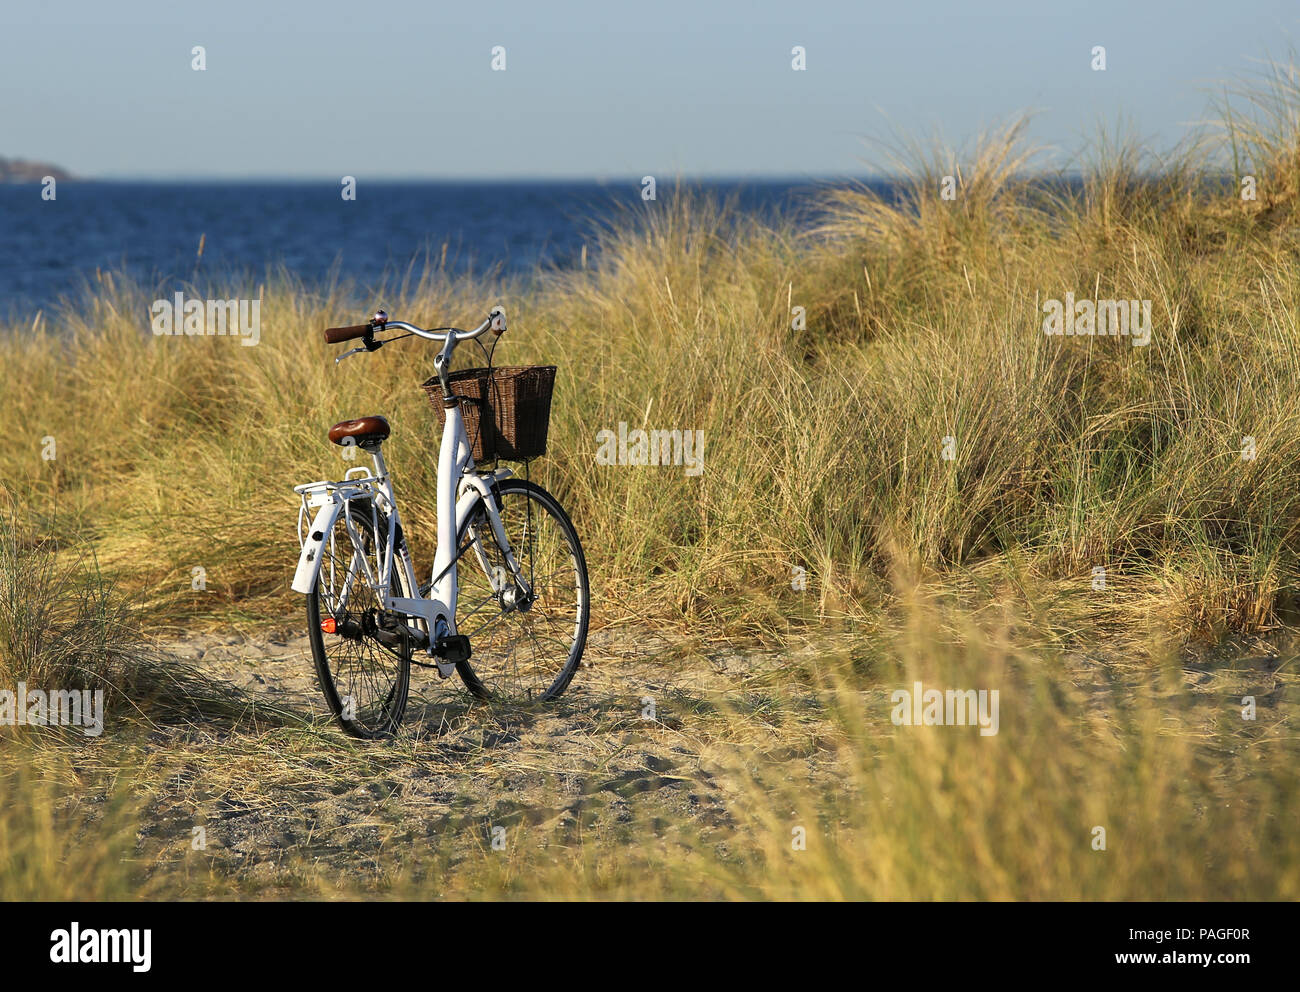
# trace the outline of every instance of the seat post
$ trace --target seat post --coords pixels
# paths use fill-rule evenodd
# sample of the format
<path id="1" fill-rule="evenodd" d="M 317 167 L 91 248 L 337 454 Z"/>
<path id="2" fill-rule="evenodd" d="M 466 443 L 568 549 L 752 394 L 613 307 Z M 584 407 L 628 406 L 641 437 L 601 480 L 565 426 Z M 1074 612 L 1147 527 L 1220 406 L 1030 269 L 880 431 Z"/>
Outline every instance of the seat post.
<path id="1" fill-rule="evenodd" d="M 374 445 L 372 455 L 375 468 L 375 477 L 382 479 L 386 479 L 386 464 L 382 454 L 381 445 Z"/>

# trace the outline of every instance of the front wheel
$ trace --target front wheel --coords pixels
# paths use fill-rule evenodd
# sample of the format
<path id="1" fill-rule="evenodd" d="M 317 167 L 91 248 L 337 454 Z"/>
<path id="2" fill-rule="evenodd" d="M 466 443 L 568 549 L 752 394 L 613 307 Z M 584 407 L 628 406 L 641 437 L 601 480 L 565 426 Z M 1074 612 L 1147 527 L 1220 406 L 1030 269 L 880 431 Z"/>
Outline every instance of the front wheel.
<path id="1" fill-rule="evenodd" d="M 502 527 L 527 588 L 516 582 L 480 501 L 461 528 L 457 547 L 465 549 L 458 566 L 457 632 L 469 637 L 473 655 L 456 666 L 461 677 L 475 697 L 513 703 L 552 700 L 564 692 L 577 670 L 585 645 L 589 617 L 590 593 L 585 557 L 572 522 L 555 498 L 538 485 L 522 479 L 504 479 L 495 486 Z"/>

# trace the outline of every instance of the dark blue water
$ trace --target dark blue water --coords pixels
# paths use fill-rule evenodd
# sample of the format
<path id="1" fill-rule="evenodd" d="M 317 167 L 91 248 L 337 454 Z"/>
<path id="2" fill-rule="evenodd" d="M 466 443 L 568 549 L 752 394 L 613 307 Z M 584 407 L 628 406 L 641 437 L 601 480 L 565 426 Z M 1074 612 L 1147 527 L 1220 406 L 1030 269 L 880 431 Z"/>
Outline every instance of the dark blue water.
<path id="1" fill-rule="evenodd" d="M 165 288 L 175 280 L 216 283 L 228 276 L 257 278 L 282 265 L 310 287 L 326 286 L 334 275 L 362 290 L 401 277 L 414 259 L 417 273 L 426 256 L 439 264 L 446 244 L 446 265 L 451 272 L 526 274 L 542 268 L 577 266 L 584 244 L 591 245 L 593 224 L 645 207 L 639 183 L 553 182 L 527 183 L 362 183 L 354 201 L 343 201 L 339 183 L 151 183 L 66 181 L 58 185 L 56 200 L 42 201 L 40 185 L 0 186 L 0 317 L 28 322 L 36 310 L 75 301 L 97 270 L 122 270 L 149 286 Z M 692 188 L 734 198 L 742 209 L 763 213 L 799 205 L 816 186 L 809 181 L 698 182 Z M 659 204 L 675 194 L 665 182 L 656 190 Z"/>

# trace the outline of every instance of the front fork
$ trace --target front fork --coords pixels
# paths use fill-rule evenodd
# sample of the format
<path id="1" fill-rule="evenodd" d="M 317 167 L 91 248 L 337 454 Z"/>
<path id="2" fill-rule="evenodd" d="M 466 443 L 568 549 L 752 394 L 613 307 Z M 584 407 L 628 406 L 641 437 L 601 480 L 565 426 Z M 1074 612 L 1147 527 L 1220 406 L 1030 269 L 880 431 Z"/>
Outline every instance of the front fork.
<path id="1" fill-rule="evenodd" d="M 491 535 L 505 562 L 505 567 L 491 564 L 484 548 L 484 534 L 480 534 L 476 525 L 472 522 L 468 528 L 470 542 L 480 566 L 491 585 L 494 593 L 503 606 L 525 608 L 532 603 L 533 591 L 507 537 L 500 513 L 502 505 L 497 482 L 513 474 L 510 469 L 499 469 L 488 479 L 478 476 L 473 476 L 473 482 L 468 478 L 462 482 L 462 493 L 471 488 L 482 502 Z"/>
<path id="2" fill-rule="evenodd" d="M 496 484 L 514 473 L 508 469 L 498 469 L 488 476 L 476 472 L 459 402 L 447 408 L 439 457 L 437 502 L 438 520 L 438 546 L 433 568 L 430 597 L 440 599 L 448 606 L 448 614 L 445 618 L 449 634 L 456 634 L 455 619 L 458 589 L 457 569 L 461 552 L 459 537 L 468 515 L 473 509 L 475 499 L 481 499 L 495 540 L 502 553 L 510 576 L 497 575 L 488 562 L 481 543 L 483 535 L 473 534 L 475 553 L 497 596 L 503 596 L 511 576 L 524 600 L 531 600 L 532 591 L 509 544 L 500 517 L 500 495 Z"/>

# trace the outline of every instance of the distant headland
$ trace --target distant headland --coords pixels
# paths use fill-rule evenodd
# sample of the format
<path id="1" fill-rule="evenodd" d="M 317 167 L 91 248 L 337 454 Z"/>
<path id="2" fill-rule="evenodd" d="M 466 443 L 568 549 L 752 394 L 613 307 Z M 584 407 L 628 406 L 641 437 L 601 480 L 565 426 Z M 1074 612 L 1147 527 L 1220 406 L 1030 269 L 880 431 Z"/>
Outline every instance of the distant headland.
<path id="1" fill-rule="evenodd" d="M 72 175 L 65 170 L 51 164 L 20 159 L 11 159 L 0 156 L 0 183 L 39 183 L 47 176 L 51 176 L 57 181 L 72 179 Z"/>

